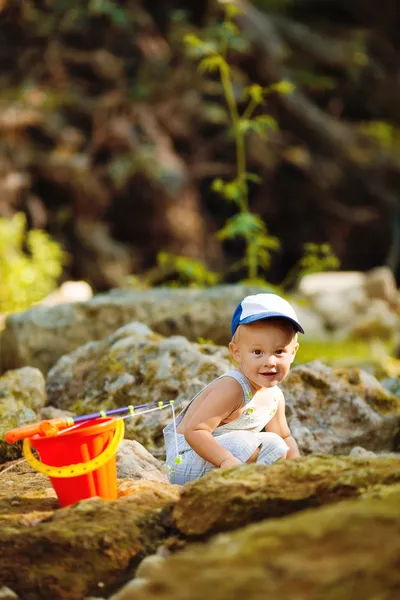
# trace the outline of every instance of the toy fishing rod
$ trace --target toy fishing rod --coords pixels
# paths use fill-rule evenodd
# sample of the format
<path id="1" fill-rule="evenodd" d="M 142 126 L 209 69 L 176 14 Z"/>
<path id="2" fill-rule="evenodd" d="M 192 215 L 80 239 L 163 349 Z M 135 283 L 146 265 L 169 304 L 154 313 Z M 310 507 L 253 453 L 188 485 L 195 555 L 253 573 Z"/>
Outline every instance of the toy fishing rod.
<path id="1" fill-rule="evenodd" d="M 142 414 L 147 411 L 136 413 L 137 409 L 153 407 L 153 410 L 160 409 L 170 405 L 174 411 L 174 400 L 163 401 L 138 405 L 130 405 L 105 411 L 102 410 L 84 415 L 73 417 L 67 417 L 50 419 L 27 425 L 7 431 L 5 435 L 5 439 L 7 443 L 12 444 L 20 440 L 32 437 L 37 434 L 43 437 L 53 437 L 63 430 L 79 424 L 85 422 L 107 417 L 114 417 L 125 418 Z"/>

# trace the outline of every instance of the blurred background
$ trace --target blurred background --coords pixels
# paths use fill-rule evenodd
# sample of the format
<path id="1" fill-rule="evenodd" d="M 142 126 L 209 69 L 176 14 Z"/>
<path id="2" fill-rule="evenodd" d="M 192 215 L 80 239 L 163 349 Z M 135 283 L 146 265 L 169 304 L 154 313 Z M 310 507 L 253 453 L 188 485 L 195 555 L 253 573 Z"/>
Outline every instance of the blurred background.
<path id="1" fill-rule="evenodd" d="M 374 371 L 383 376 L 399 375 L 400 187 L 400 11 L 397 0 L 268 0 L 228 2 L 213 0 L 141 0 L 0 0 L 0 313 L 4 316 L 38 303 L 80 300 L 116 288 L 143 290 L 159 286 L 207 288 L 214 285 L 243 283 L 275 290 L 310 307 L 324 321 L 319 335 L 302 345 L 299 361 L 319 357 L 325 360 L 379 361 Z"/>

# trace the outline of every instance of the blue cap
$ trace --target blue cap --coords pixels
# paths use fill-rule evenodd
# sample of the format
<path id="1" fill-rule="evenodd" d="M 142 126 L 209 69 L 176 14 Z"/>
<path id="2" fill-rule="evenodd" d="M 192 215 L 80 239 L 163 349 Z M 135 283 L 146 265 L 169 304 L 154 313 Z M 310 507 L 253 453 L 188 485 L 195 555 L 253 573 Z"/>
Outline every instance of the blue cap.
<path id="1" fill-rule="evenodd" d="M 233 336 L 239 325 L 251 323 L 260 320 L 275 318 L 284 318 L 291 322 L 294 328 L 297 332 L 304 333 L 303 329 L 299 323 L 298 318 L 293 308 L 286 300 L 275 294 L 265 293 L 248 296 L 237 306 L 232 318 L 231 330 Z"/>

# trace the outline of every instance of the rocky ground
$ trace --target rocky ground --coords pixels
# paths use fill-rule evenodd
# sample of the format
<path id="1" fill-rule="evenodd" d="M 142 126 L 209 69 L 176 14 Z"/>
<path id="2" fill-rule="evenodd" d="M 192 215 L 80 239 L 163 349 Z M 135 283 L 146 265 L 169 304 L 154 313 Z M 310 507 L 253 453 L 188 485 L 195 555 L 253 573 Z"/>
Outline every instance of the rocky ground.
<path id="1" fill-rule="evenodd" d="M 119 292 L 74 305 L 42 306 L 9 318 L 2 340 L 2 353 L 13 366 L 0 376 L 0 598 L 31 600 L 109 598 L 116 600 L 140 600 L 192 598 L 264 600 L 282 594 L 290 600 L 351 600 L 355 598 L 393 600 L 400 592 L 400 403 L 397 377 L 386 387 L 368 371 L 354 367 L 333 367 L 318 361 L 295 366 L 282 386 L 286 400 L 288 421 L 303 457 L 268 467 L 253 465 L 213 473 L 182 487 L 169 485 L 163 461 L 162 426 L 172 418 L 169 409 L 137 417 L 126 423 L 126 435 L 117 453 L 118 499 L 109 502 L 95 497 L 61 509 L 49 479 L 30 468 L 22 454 L 20 442 L 11 446 L 3 440 L 6 430 L 37 420 L 168 399 L 180 410 L 201 387 L 227 370 L 231 364 L 227 349 L 209 340 L 197 341 L 192 329 L 214 322 L 216 336 L 227 328 L 231 306 L 246 290 L 223 287 L 207 291 L 155 290 L 132 296 Z M 313 318 L 312 310 L 299 303 L 302 321 Z"/>
<path id="2" fill-rule="evenodd" d="M 79 600 L 93 595 L 117 600 L 161 598 L 240 598 L 245 593 L 251 599 L 271 598 L 279 592 L 290 598 L 394 598 L 399 589 L 400 527 L 400 462 L 398 458 L 361 458 L 320 456 L 304 458 L 270 467 L 255 465 L 215 473 L 182 488 L 159 482 L 119 480 L 119 499 L 110 503 L 94 497 L 60 510 L 48 479 L 31 471 L 24 462 L 10 464 L 0 472 L 0 582 L 26 600 L 48 599 Z"/>

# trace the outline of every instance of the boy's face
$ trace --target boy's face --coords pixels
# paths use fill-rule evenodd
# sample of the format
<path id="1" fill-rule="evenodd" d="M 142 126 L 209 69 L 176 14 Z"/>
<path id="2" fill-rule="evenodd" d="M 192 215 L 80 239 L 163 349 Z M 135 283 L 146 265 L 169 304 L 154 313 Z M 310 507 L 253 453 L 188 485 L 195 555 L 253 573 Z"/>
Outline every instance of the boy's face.
<path id="1" fill-rule="evenodd" d="M 280 383 L 287 375 L 298 348 L 297 337 L 293 328 L 289 322 L 283 319 L 272 319 L 268 320 L 262 320 L 249 324 L 239 326 L 233 340 L 229 345 L 233 358 L 238 362 L 243 373 L 256 390 L 263 387 L 270 388 Z"/>

